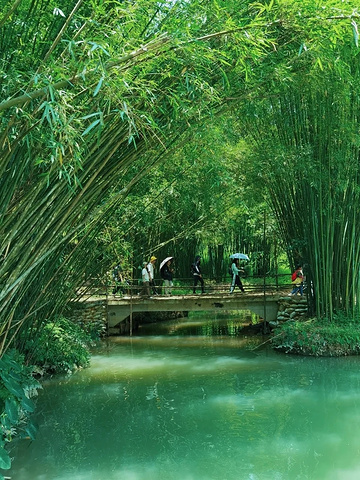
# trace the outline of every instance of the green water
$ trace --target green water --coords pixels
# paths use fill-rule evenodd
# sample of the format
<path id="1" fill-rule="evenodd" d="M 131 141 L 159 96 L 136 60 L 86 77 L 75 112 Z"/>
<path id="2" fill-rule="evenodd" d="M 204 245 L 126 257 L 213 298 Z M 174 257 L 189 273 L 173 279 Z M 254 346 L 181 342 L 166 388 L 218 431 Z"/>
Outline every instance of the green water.
<path id="1" fill-rule="evenodd" d="M 115 338 L 94 352 L 90 368 L 81 371 L 70 377 L 47 381 L 39 396 L 36 418 L 39 428 L 36 441 L 19 441 L 12 452 L 15 456 L 12 470 L 7 474 L 14 480 L 292 480 L 359 480 L 360 473 L 360 358 L 318 359 L 287 356 L 272 351 L 267 344 L 255 349 L 264 339 L 245 338 L 238 335 L 239 324 L 236 318 L 210 318 L 207 314 L 144 328 L 133 338 Z"/>

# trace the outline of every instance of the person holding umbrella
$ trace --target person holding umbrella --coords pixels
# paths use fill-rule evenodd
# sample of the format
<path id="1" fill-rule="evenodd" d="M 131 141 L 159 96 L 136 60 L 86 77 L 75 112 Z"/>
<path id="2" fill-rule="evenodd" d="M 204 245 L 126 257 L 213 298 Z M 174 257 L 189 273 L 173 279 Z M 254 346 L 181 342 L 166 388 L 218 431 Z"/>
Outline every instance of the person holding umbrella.
<path id="1" fill-rule="evenodd" d="M 239 260 L 237 257 L 232 259 L 231 272 L 232 270 L 232 280 L 230 288 L 230 293 L 233 293 L 236 285 L 244 294 L 245 292 L 244 288 L 240 279 L 240 272 L 242 272 L 245 270 L 240 269 L 239 264 Z"/>
<path id="2" fill-rule="evenodd" d="M 173 257 L 167 257 L 161 262 L 160 267 L 160 274 L 164 281 L 164 293 L 167 295 L 171 295 L 171 291 L 173 286 L 173 270 L 172 265 Z"/>

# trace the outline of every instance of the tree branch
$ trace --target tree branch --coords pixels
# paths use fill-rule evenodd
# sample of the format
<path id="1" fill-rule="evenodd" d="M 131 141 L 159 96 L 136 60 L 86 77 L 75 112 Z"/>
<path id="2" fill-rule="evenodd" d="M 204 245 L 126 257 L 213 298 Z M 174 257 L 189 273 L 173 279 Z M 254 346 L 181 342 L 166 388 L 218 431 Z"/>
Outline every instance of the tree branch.
<path id="1" fill-rule="evenodd" d="M 11 7 L 7 13 L 5 13 L 3 17 L 0 21 L 0 28 L 3 26 L 6 21 L 16 9 L 18 7 L 22 0 L 16 0 L 12 7 Z"/>

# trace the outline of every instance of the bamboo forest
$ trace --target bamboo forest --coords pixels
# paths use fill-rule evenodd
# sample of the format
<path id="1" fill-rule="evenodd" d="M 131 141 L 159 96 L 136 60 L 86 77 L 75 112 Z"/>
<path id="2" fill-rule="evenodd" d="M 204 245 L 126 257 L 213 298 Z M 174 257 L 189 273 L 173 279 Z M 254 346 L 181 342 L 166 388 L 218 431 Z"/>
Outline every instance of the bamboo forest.
<path id="1" fill-rule="evenodd" d="M 0 479 L 247 480 L 351 480 L 360 476 L 360 461 L 355 439 L 345 430 L 346 418 L 339 420 L 338 430 L 314 433 L 319 417 L 337 415 L 336 404 L 359 422 L 360 408 L 357 383 L 360 343 L 360 9 L 357 0 L 86 0 L 0 0 Z M 315 385 L 318 378 L 323 390 L 302 395 L 309 408 L 284 394 Z M 354 395 L 351 408 L 337 398 L 322 411 L 315 410 L 336 391 Z M 348 452 L 323 441 L 323 450 L 312 441 L 332 435 L 350 445 Z M 285 454 L 289 431 L 309 442 Z M 102 314 L 91 321 L 81 318 L 87 301 Z M 294 422 L 313 410 L 308 430 Z M 163 276 L 163 265 L 170 265 L 171 277 Z M 259 413 L 270 397 L 276 402 Z M 210 371 L 200 368 L 206 355 Z M 301 270 L 301 286 L 292 274 Z M 114 278 L 115 265 L 122 274 Z M 108 401 L 112 411 L 102 411 Z"/>

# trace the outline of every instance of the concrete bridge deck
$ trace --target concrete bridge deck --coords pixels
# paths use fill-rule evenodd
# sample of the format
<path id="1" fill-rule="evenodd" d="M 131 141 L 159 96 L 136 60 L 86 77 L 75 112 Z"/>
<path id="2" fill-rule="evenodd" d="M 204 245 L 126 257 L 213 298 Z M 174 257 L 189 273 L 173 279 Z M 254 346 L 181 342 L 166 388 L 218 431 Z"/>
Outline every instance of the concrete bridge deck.
<path id="1" fill-rule="evenodd" d="M 280 298 L 284 296 L 284 292 L 274 291 L 267 291 L 266 294 L 260 292 L 244 293 L 216 293 L 196 295 L 180 295 L 144 297 L 139 296 L 107 297 L 107 305 L 108 327 L 113 327 L 121 322 L 134 312 L 183 311 L 236 310 L 250 310 L 267 321 L 271 321 L 276 320 L 278 309 L 278 303 Z"/>

